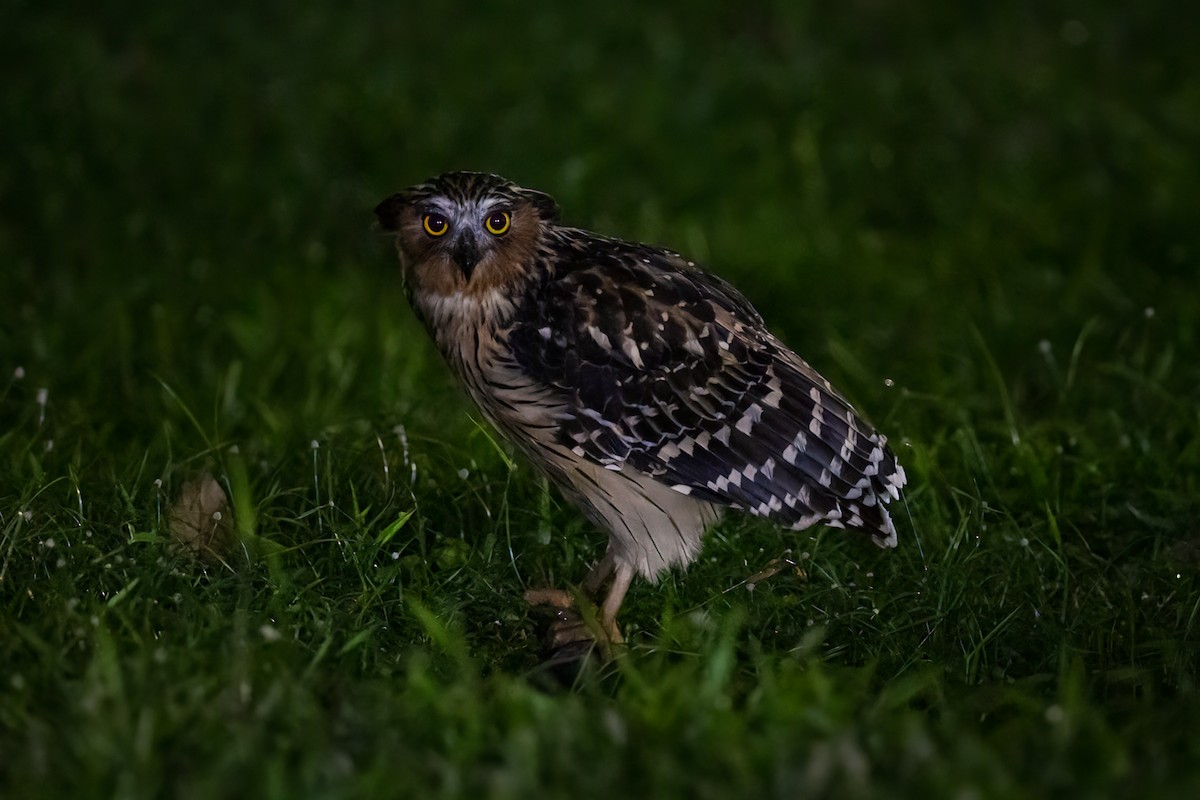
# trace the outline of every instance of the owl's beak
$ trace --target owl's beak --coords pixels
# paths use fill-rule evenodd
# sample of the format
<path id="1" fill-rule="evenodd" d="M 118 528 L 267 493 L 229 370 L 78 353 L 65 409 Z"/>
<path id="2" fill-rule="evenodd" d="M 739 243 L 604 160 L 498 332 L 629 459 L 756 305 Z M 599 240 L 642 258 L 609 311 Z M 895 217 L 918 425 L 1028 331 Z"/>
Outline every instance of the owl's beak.
<path id="1" fill-rule="evenodd" d="M 455 242 L 451 253 L 451 257 L 463 273 L 464 277 L 469 281 L 475 267 L 480 259 L 480 250 L 474 238 L 467 233 L 462 233 Z"/>

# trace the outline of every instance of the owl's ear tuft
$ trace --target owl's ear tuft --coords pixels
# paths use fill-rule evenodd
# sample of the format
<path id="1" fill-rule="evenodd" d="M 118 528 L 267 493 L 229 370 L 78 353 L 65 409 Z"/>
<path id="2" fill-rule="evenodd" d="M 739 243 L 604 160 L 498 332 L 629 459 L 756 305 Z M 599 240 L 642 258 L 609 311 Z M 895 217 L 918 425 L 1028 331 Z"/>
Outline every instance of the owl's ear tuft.
<path id="1" fill-rule="evenodd" d="M 392 232 L 399 230 L 401 212 L 407 204 L 405 195 L 397 193 L 389 197 L 377 205 L 374 210 L 380 225 L 385 231 Z"/>
<path id="2" fill-rule="evenodd" d="M 561 212 L 557 203 L 550 195 L 536 190 L 521 188 L 518 193 L 521 198 L 532 205 L 537 211 L 540 218 L 547 223 L 557 223 L 561 217 Z"/>

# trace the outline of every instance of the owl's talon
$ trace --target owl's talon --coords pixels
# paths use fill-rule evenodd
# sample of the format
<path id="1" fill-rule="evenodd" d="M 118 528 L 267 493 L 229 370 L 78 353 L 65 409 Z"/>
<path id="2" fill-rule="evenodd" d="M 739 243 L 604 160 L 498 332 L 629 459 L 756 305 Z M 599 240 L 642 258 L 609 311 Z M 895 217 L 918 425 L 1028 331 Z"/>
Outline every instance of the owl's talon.
<path id="1" fill-rule="evenodd" d="M 589 605 L 587 611 L 581 611 L 576 600 L 577 594 L 566 590 L 546 588 L 525 590 L 525 601 L 540 615 L 552 617 L 542 638 L 543 651 L 549 659 L 559 660 L 564 658 L 577 656 L 582 657 L 583 651 L 595 646 L 606 660 L 613 656 L 613 647 L 623 644 L 623 638 L 614 619 L 606 619 L 603 610 L 598 616 L 595 608 Z"/>
<path id="2" fill-rule="evenodd" d="M 559 609 L 575 609 L 575 595 L 567 590 L 548 588 L 542 589 L 527 589 L 524 594 L 525 603 L 534 607 L 547 606 Z"/>

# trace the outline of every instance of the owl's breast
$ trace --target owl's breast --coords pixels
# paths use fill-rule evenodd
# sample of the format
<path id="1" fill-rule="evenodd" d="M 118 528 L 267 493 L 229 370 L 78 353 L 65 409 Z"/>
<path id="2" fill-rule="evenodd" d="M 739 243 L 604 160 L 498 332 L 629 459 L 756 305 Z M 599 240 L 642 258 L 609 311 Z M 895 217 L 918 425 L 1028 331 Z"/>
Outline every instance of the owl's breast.
<path id="1" fill-rule="evenodd" d="M 550 385 L 521 367 L 514 357 L 507 339 L 508 330 L 500 330 L 480 338 L 473 365 L 465 365 L 470 374 L 462 378 L 473 400 L 496 427 L 513 438 L 520 446 L 526 443 L 545 446 L 557 440 L 563 419 L 569 415 L 569 399 L 560 387 Z"/>
<path id="2" fill-rule="evenodd" d="M 412 303 L 449 366 L 475 404 L 491 424 L 524 448 L 529 445 L 549 445 L 560 427 L 568 401 L 562 391 L 541 381 L 522 367 L 513 356 L 508 337 L 517 308 L 512 299 L 498 291 L 476 294 L 458 293 L 443 295 L 413 293 Z"/>

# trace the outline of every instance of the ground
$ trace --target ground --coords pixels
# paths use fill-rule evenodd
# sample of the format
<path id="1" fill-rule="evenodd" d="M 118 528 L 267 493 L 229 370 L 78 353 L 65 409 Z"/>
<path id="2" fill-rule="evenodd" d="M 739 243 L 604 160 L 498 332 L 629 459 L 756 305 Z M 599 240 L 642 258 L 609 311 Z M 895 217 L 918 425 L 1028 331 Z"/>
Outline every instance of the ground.
<path id="1" fill-rule="evenodd" d="M 615 796 L 1194 796 L 1200 788 L 1196 632 L 1200 612 L 1200 54 L 1196 21 L 1164 5 L 1007 3 L 972 9 L 884 2 L 705 4 L 667 8 L 358 3 L 6 4 L 0 115 L 0 795 L 92 797 Z M 798 534 L 733 517 L 715 529 L 693 569 L 635 586 L 623 611 L 627 653 L 562 689 L 538 666 L 537 630 L 522 591 L 580 579 L 604 540 L 481 427 L 404 303 L 395 256 L 371 217 L 376 201 L 431 174 L 461 167 L 494 171 L 557 196 L 569 223 L 678 249 L 742 287 L 777 333 L 836 383 L 892 441 L 909 475 L 895 552 L 822 527 Z M 222 561 L 199 562 L 172 545 L 168 512 L 189 477 L 209 469 L 229 495 L 236 546 Z"/>

